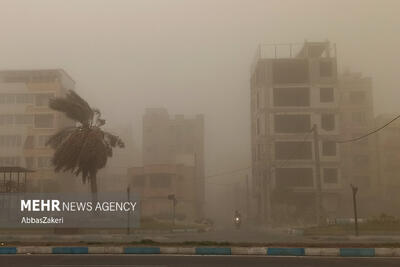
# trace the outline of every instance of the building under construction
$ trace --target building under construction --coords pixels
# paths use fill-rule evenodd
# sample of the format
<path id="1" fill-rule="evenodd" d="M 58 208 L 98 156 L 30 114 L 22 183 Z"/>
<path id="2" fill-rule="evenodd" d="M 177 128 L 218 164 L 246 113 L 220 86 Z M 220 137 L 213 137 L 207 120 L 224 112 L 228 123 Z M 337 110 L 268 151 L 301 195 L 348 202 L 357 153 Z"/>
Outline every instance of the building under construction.
<path id="1" fill-rule="evenodd" d="M 336 48 L 328 42 L 307 42 L 300 44 L 260 45 L 251 68 L 251 134 L 252 166 L 252 189 L 256 204 L 254 212 L 261 221 L 265 219 L 269 222 L 313 222 L 317 219 L 333 216 L 340 204 L 341 178 L 339 163 L 339 148 L 336 142 L 340 136 L 339 117 L 339 97 L 337 73 Z M 314 140 L 318 140 L 316 147 Z"/>

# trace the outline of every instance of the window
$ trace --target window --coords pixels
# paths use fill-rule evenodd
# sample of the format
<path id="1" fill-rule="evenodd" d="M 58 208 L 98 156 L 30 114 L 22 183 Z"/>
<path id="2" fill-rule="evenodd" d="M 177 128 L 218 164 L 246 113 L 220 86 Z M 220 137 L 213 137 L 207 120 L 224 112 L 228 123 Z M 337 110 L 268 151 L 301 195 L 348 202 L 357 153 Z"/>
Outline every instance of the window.
<path id="1" fill-rule="evenodd" d="M 171 184 L 172 179 L 170 175 L 168 174 L 152 174 L 154 175 L 150 175 L 150 186 L 153 187 L 157 187 L 161 188 L 165 187 L 169 187 Z"/>
<path id="2" fill-rule="evenodd" d="M 261 147 L 262 145 L 261 144 L 257 144 L 257 151 L 256 156 L 257 154 L 257 160 L 261 160 L 261 154 L 262 150 Z"/>
<path id="3" fill-rule="evenodd" d="M 15 122 L 18 126 L 19 125 L 33 124 L 33 115 L 23 114 L 19 114 L 15 115 Z"/>
<path id="4" fill-rule="evenodd" d="M 275 115 L 274 118 L 274 128 L 276 133 L 300 133 L 309 132 L 311 128 L 311 124 L 310 115 L 306 114 L 294 114 L 288 115 L 284 114 L 286 115 Z"/>
<path id="5" fill-rule="evenodd" d="M 365 102 L 366 98 L 366 93 L 363 91 L 352 91 L 354 92 L 350 92 L 350 96 L 349 96 L 351 104 L 361 104 Z"/>
<path id="6" fill-rule="evenodd" d="M 321 117 L 321 127 L 326 131 L 331 131 L 335 129 L 335 118 L 334 114 L 322 114 Z"/>
<path id="7" fill-rule="evenodd" d="M 363 112 L 352 112 L 352 122 L 359 125 L 365 125 L 366 123 L 366 114 Z"/>
<path id="8" fill-rule="evenodd" d="M 51 168 L 52 167 L 51 158 L 52 157 L 39 157 L 38 156 L 37 161 L 38 168 L 43 169 Z"/>
<path id="9" fill-rule="evenodd" d="M 334 92 L 333 88 L 320 88 L 320 102 L 325 103 L 333 102 L 334 100 Z"/>
<path id="10" fill-rule="evenodd" d="M 320 76 L 323 77 L 331 77 L 332 75 L 333 68 L 332 67 L 332 62 L 330 61 L 320 61 Z"/>
<path id="11" fill-rule="evenodd" d="M 303 87 L 297 87 L 295 88 L 274 88 L 273 91 L 274 106 L 299 106 L 303 107 L 306 106 L 310 106 L 310 93 L 309 88 Z"/>
<path id="12" fill-rule="evenodd" d="M 38 94 L 35 96 L 35 100 L 36 106 L 48 106 L 49 100 L 49 99 L 55 95 L 52 94 Z"/>
<path id="13" fill-rule="evenodd" d="M 275 169 L 276 181 L 276 185 L 278 189 L 281 189 L 293 187 L 298 187 L 300 186 L 305 187 L 309 187 L 313 186 L 313 169 L 311 168 L 277 168 Z"/>
<path id="14" fill-rule="evenodd" d="M 311 142 L 304 141 L 281 141 L 279 142 L 275 142 L 275 158 L 278 160 L 289 160 L 312 159 L 312 147 Z"/>
<path id="15" fill-rule="evenodd" d="M 273 62 L 273 80 L 275 84 L 299 83 L 307 83 L 309 80 L 309 67 L 307 59 L 275 59 Z"/>
<path id="16" fill-rule="evenodd" d="M 46 147 L 46 145 L 47 141 L 51 138 L 50 137 L 49 135 L 40 135 L 42 136 L 38 136 L 37 143 L 37 147 Z"/>
<path id="17" fill-rule="evenodd" d="M 15 104 L 15 95 L 11 94 L 1 94 L 0 97 L 0 104 Z"/>
<path id="18" fill-rule="evenodd" d="M 11 74 L 4 77 L 4 82 L 7 83 L 25 83 L 30 81 L 30 77 L 27 75 L 13 74 Z"/>
<path id="19" fill-rule="evenodd" d="M 29 94 L 17 94 L 16 97 L 16 103 L 19 104 L 33 104 L 34 100 L 34 99 L 33 95 Z"/>
<path id="20" fill-rule="evenodd" d="M 256 131 L 257 135 L 260 135 L 261 130 L 260 129 L 260 120 L 261 119 L 257 118 L 256 125 Z"/>
<path id="21" fill-rule="evenodd" d="M 21 141 L 22 137 L 19 135 L 1 135 L 0 138 L 0 147 L 20 147 L 21 145 Z"/>
<path id="22" fill-rule="evenodd" d="M 323 141 L 322 146 L 322 152 L 323 156 L 336 156 L 336 142 L 332 141 Z"/>
<path id="23" fill-rule="evenodd" d="M 52 114 L 37 114 L 36 116 L 35 114 L 34 120 L 35 128 L 53 128 L 53 123 L 54 115 Z"/>
<path id="24" fill-rule="evenodd" d="M 33 149 L 34 147 L 35 140 L 34 136 L 27 136 L 27 137 L 25 141 L 24 148 L 27 149 Z"/>
<path id="25" fill-rule="evenodd" d="M 353 157 L 353 162 L 355 166 L 367 166 L 369 163 L 369 156 L 367 155 L 357 155 Z"/>
<path id="26" fill-rule="evenodd" d="M 338 170 L 335 168 L 324 168 L 323 171 L 324 183 L 331 184 L 337 184 L 338 182 Z"/>
<path id="27" fill-rule="evenodd" d="M 14 117 L 13 115 L 5 114 L 0 114 L 0 126 L 8 126 L 14 124 Z"/>
<path id="28" fill-rule="evenodd" d="M 0 166 L 19 166 L 20 160 L 20 158 L 18 157 L 0 157 Z"/>
<path id="29" fill-rule="evenodd" d="M 34 157 L 26 157 L 25 160 L 26 166 L 25 164 L 26 168 L 31 169 L 35 168 L 34 167 Z"/>
<path id="30" fill-rule="evenodd" d="M 256 96 L 256 105 L 257 109 L 260 108 L 260 99 L 259 92 L 257 89 Z"/>
<path id="31" fill-rule="evenodd" d="M 145 185 L 145 176 L 143 175 L 136 175 L 138 176 L 134 176 L 132 181 L 132 185 L 135 186 L 140 187 L 144 187 Z"/>

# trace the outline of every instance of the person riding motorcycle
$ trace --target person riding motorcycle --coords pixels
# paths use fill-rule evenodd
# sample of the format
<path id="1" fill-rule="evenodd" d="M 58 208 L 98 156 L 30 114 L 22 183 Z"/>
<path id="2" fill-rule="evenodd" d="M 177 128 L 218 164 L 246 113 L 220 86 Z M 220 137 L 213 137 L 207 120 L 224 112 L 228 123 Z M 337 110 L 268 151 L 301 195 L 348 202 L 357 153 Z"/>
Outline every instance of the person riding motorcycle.
<path id="1" fill-rule="evenodd" d="M 241 224 L 241 215 L 238 210 L 236 210 L 234 216 L 234 222 L 237 228 L 239 228 Z"/>

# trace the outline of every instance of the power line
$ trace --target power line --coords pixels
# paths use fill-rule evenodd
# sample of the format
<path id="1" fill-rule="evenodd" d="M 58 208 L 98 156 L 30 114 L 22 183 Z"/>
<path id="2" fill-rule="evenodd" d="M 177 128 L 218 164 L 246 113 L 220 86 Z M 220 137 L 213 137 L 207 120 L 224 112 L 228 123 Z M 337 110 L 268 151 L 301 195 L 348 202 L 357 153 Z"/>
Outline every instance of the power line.
<path id="1" fill-rule="evenodd" d="M 251 167 L 244 167 L 246 168 L 235 169 L 230 171 L 222 172 L 207 176 L 204 177 L 206 178 L 212 178 L 214 177 L 226 175 L 241 171 L 251 169 Z"/>
<path id="2" fill-rule="evenodd" d="M 336 141 L 338 143 L 345 143 L 357 141 L 366 137 L 368 137 L 368 136 L 378 132 L 379 131 L 383 129 L 392 123 L 399 118 L 400 118 L 400 114 L 393 119 L 389 121 L 389 122 L 378 128 L 370 132 L 359 137 L 354 138 L 346 140 Z"/>

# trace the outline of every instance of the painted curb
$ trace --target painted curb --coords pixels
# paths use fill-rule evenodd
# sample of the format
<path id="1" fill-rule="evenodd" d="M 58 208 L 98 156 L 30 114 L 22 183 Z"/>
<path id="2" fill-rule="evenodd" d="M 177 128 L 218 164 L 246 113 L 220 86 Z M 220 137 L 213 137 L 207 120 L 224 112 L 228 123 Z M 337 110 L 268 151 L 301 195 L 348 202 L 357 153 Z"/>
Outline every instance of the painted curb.
<path id="1" fill-rule="evenodd" d="M 52 254 L 88 254 L 88 247 L 53 247 L 52 250 Z"/>
<path id="2" fill-rule="evenodd" d="M 340 256 L 345 257 L 374 257 L 375 255 L 375 249 L 373 248 L 340 248 Z"/>
<path id="3" fill-rule="evenodd" d="M 231 254 L 234 255 L 267 255 L 267 248 L 265 247 L 232 247 L 231 250 Z"/>
<path id="4" fill-rule="evenodd" d="M 88 247 L 80 246 L 74 247 L 48 246 L 23 246 L 17 247 L 0 247 L 0 254 L 168 254 L 191 255 L 253 255 L 276 256 L 320 256 L 343 257 L 400 257 L 400 248 L 311 248 L 259 247 L 134 247 L 112 246 L 94 246 Z"/>
<path id="5" fill-rule="evenodd" d="M 124 250 L 124 254 L 160 254 L 160 247 L 125 247 Z"/>
<path id="6" fill-rule="evenodd" d="M 303 248 L 268 248 L 267 251 L 267 255 L 274 256 L 305 256 L 305 249 Z"/>
<path id="7" fill-rule="evenodd" d="M 195 249 L 195 253 L 198 255 L 231 255 L 231 248 L 219 247 L 198 247 L 196 248 Z"/>

